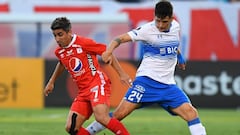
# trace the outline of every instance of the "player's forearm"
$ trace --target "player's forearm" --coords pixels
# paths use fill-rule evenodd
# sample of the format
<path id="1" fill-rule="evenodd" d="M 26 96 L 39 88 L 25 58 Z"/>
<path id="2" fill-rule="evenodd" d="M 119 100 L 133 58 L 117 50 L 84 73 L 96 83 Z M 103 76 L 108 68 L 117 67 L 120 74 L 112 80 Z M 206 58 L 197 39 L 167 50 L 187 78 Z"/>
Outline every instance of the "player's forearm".
<path id="1" fill-rule="evenodd" d="M 112 56 L 112 64 L 111 64 L 114 69 L 118 74 L 119 76 L 124 73 L 125 73 L 125 72 L 121 66 L 117 59 L 113 54 Z"/>
<path id="2" fill-rule="evenodd" d="M 131 41 L 131 40 L 130 36 L 126 33 L 124 34 L 118 36 L 118 37 L 111 41 L 111 42 L 108 49 L 106 50 L 111 53 L 114 51 L 115 47 L 116 48 L 122 44 L 123 43 Z"/>
<path id="3" fill-rule="evenodd" d="M 59 64 L 57 64 L 53 73 L 50 79 L 49 78 L 49 83 L 54 83 L 56 80 L 62 73 L 65 69 L 63 65 L 59 62 L 57 63 Z"/>
<path id="4" fill-rule="evenodd" d="M 111 42 L 107 50 L 107 52 L 112 53 L 113 53 L 113 52 L 115 49 L 116 48 L 121 44 L 121 42 L 119 38 L 117 38 L 112 41 Z"/>

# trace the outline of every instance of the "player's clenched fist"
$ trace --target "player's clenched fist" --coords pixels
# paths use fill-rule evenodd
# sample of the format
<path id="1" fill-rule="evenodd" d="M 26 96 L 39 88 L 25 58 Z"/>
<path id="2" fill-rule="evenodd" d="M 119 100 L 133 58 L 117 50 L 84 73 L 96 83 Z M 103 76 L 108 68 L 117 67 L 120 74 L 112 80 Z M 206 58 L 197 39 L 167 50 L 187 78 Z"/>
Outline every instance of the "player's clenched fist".
<path id="1" fill-rule="evenodd" d="M 48 83 L 45 88 L 44 91 L 45 96 L 48 96 L 49 93 L 52 93 L 54 86 L 54 84 L 50 83 Z"/>

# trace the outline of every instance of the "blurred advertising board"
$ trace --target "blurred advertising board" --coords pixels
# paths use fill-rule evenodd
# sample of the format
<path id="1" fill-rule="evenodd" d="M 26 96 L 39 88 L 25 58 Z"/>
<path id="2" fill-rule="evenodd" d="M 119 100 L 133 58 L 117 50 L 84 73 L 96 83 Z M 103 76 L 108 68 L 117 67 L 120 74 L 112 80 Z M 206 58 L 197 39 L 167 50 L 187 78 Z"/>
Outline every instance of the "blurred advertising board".
<path id="1" fill-rule="evenodd" d="M 41 17 L 45 17 L 48 22 L 35 22 L 34 19 L 29 22 L 24 23 L 14 22 L 10 23 L 6 22 L 2 24 L 0 18 L 0 29 L 5 32 L 0 33 L 0 57 L 40 57 L 48 59 L 55 59 L 54 50 L 57 46 L 57 44 L 50 28 L 51 23 L 49 22 L 56 18 L 54 17 L 63 16 L 58 14 L 57 16 L 52 15 L 51 17 L 47 16 L 38 16 Z M 91 22 L 93 20 L 88 19 L 90 22 L 87 22 L 87 20 L 76 19 L 78 15 L 70 16 L 69 14 L 68 18 L 75 18 L 75 19 L 71 20 L 72 22 L 72 29 L 74 34 L 77 34 L 82 36 L 91 38 L 98 42 L 106 44 L 112 39 L 116 36 L 129 30 L 129 22 L 120 22 L 122 21 L 117 22 L 111 21 L 113 22 L 104 22 L 108 20 L 99 21 L 99 23 L 95 22 Z M 119 58 L 126 59 L 130 58 L 131 56 L 132 46 L 125 45 L 115 52 L 119 57 Z M 82 15 L 82 18 L 86 17 L 86 15 Z M 18 15 L 20 18 L 25 16 Z M 1 19 L 1 13 L 0 16 Z"/>
<path id="2" fill-rule="evenodd" d="M 176 74 L 175 79 L 177 83 L 186 93 L 190 98 L 195 106 L 203 107 L 220 108 L 231 108 L 240 107 L 240 70 L 240 62 L 236 61 L 222 61 L 218 62 L 200 61 L 189 61 L 187 65 L 186 71 L 177 70 Z"/>
<path id="3" fill-rule="evenodd" d="M 0 108 L 43 108 L 43 88 L 44 70 L 43 59 L 29 58 L 0 58 L 0 64 L 1 62 L 0 71 Z"/>
<path id="4" fill-rule="evenodd" d="M 75 97 L 71 97 L 71 92 L 67 92 L 69 91 L 68 84 L 68 79 L 69 75 L 66 70 L 56 81 L 54 87 L 52 94 L 51 92 L 47 97 L 46 95 L 44 99 L 45 101 L 45 107 L 58 107 L 69 106 L 70 108 L 71 102 L 74 98 Z M 52 74 L 58 61 L 54 60 L 46 60 L 45 63 L 45 77 L 44 86 L 46 85 Z M 73 85 L 70 86 L 74 87 L 70 90 L 77 90 L 76 88 L 76 84 L 73 83 L 73 80 L 72 83 Z M 78 93 L 74 93 L 75 96 Z"/>
<path id="5" fill-rule="evenodd" d="M 240 62 L 215 62 L 201 61 L 195 62 L 189 61 L 187 64 L 187 69 L 184 71 L 176 69 L 176 73 L 175 78 L 178 86 L 182 88 L 190 98 L 194 106 L 198 107 L 213 108 L 235 108 L 240 107 Z M 55 90 L 52 94 L 45 98 L 45 107 L 56 106 L 69 106 L 76 95 L 77 89 L 71 80 L 71 77 L 66 73 L 63 74 L 56 83 Z M 112 82 L 111 106 L 116 107 L 124 95 L 127 90 L 127 87 L 121 84 L 119 80 L 118 76 L 114 70 L 110 67 L 102 63 L 101 66 L 103 70 L 107 73 L 110 78 Z M 120 63 L 127 73 L 133 78 L 134 78 L 139 61 L 120 61 Z M 47 78 L 45 80 L 49 79 L 50 75 L 54 68 L 56 61 L 53 60 L 49 61 L 49 59 L 46 63 L 46 69 L 45 73 Z"/>

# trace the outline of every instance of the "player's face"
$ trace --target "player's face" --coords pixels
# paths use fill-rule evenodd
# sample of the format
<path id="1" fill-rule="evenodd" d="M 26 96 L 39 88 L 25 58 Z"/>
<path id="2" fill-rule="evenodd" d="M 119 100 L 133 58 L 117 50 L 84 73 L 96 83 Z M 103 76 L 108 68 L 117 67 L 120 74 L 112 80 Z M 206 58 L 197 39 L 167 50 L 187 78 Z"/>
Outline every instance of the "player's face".
<path id="1" fill-rule="evenodd" d="M 164 18 L 159 18 L 155 16 L 154 20 L 155 18 L 155 23 L 156 27 L 160 30 L 158 31 L 165 32 L 163 31 L 168 31 L 171 25 L 171 23 L 173 19 L 173 18 L 168 16 Z"/>
<path id="2" fill-rule="evenodd" d="M 68 46 L 72 39 L 72 35 L 71 31 L 67 32 L 62 29 L 55 29 L 57 30 L 53 30 L 53 34 L 55 38 L 56 41 L 60 47 L 64 47 Z"/>

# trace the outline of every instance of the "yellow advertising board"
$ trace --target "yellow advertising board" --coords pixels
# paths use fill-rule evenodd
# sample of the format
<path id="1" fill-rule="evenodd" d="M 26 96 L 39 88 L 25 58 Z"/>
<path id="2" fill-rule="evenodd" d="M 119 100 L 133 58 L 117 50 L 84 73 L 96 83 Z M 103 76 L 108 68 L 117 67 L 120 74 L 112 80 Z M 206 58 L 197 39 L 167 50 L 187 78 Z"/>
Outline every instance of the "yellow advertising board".
<path id="1" fill-rule="evenodd" d="M 43 91 L 44 71 L 44 63 L 43 59 L 31 58 L 0 58 L 0 108 L 43 108 Z"/>

